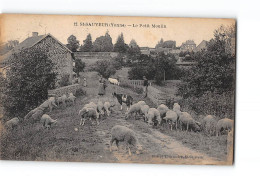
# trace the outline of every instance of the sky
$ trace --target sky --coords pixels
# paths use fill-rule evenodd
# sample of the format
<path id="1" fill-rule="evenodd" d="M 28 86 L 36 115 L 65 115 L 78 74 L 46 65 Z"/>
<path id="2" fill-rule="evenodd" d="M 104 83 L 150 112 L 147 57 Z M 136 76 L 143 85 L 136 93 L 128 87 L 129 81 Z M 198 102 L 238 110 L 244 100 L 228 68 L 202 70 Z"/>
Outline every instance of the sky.
<path id="1" fill-rule="evenodd" d="M 213 38 L 214 30 L 221 26 L 221 25 L 228 26 L 235 24 L 235 19 L 199 18 L 179 18 L 145 17 L 126 17 L 104 16 L 86 16 L 64 15 L 33 15 L 11 14 L 5 14 L 0 16 L 0 35 L 1 42 L 5 42 L 9 40 L 18 40 L 21 42 L 32 35 L 32 32 L 37 32 L 41 35 L 48 33 L 52 34 L 56 38 L 66 45 L 67 39 L 71 34 L 75 35 L 81 44 L 89 33 L 92 35 L 92 42 L 98 37 L 104 35 L 107 30 L 112 38 L 112 42 L 115 43 L 118 36 L 121 32 L 124 34 L 125 43 L 129 44 L 129 43 L 133 38 L 140 47 L 154 47 L 162 37 L 164 41 L 169 40 L 175 40 L 178 47 L 187 40 L 193 40 L 198 45 L 203 40 L 209 40 Z M 81 23 L 88 24 L 96 23 L 92 26 L 80 25 Z M 161 26 L 164 28 L 152 28 L 154 27 L 152 25 Z M 103 23 L 103 26 L 97 26 L 95 25 L 98 23 Z M 111 24 L 115 24 L 120 26 L 111 26 Z M 106 24 L 110 24 L 110 26 L 106 26 Z"/>

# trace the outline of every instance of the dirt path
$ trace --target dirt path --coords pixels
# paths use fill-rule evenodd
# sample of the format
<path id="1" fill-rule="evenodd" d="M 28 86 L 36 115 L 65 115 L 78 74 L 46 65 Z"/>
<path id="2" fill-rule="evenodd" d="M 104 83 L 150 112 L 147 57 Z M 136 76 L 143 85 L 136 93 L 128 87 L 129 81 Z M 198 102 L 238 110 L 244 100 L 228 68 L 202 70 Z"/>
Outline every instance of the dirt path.
<path id="1" fill-rule="evenodd" d="M 143 121 L 139 120 L 134 122 L 136 124 L 130 123 L 134 121 L 127 121 L 122 118 L 116 118 L 112 116 L 110 119 L 103 121 L 103 125 L 98 126 L 96 134 L 103 140 L 104 148 L 109 153 L 110 132 L 109 128 L 111 124 L 116 125 L 122 125 L 134 130 L 141 145 L 142 145 L 143 149 L 142 153 L 138 155 L 136 154 L 129 156 L 126 150 L 125 151 L 123 145 L 117 150 L 115 143 L 112 148 L 112 153 L 118 162 L 123 163 L 151 163 L 174 164 L 221 164 L 221 161 L 217 160 L 216 158 L 212 158 L 206 155 L 191 149 L 190 149 L 171 137 L 160 132 L 156 129 L 149 129 Z M 104 129 L 104 124 L 108 127 Z M 139 126 L 135 125 L 139 122 Z"/>

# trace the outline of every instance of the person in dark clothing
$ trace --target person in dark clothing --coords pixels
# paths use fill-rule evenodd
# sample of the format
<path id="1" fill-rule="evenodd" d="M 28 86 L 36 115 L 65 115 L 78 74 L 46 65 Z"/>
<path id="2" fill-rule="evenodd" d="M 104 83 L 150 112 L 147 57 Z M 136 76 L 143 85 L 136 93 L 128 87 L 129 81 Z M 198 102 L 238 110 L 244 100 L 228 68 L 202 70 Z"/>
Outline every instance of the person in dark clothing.
<path id="1" fill-rule="evenodd" d="M 148 86 L 149 84 L 147 79 L 144 75 L 143 77 L 144 83 L 143 82 L 143 87 L 144 97 L 142 98 L 146 98 L 147 96 Z"/>

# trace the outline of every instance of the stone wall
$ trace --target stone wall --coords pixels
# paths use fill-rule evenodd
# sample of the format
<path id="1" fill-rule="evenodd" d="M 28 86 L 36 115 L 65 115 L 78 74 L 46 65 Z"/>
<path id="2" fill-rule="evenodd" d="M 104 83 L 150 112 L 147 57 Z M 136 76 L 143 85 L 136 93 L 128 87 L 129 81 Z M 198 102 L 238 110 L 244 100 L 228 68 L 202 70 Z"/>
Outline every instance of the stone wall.
<path id="1" fill-rule="evenodd" d="M 73 93 L 75 95 L 77 89 L 78 89 L 82 86 L 78 84 L 74 84 L 72 85 L 66 86 L 51 90 L 48 90 L 48 95 L 51 96 L 55 95 L 58 96 L 63 96 L 61 95 L 66 94 Z"/>
<path id="2" fill-rule="evenodd" d="M 37 43 L 34 47 L 44 49 L 49 52 L 47 54 L 48 56 L 52 61 L 55 65 L 55 72 L 59 73 L 58 74 L 57 77 L 57 81 L 56 86 L 59 87 L 59 82 L 62 76 L 69 75 L 69 81 L 70 85 L 72 83 L 73 73 L 73 61 L 72 56 L 70 51 L 61 44 L 55 39 L 50 36 L 48 36 L 41 41 Z"/>

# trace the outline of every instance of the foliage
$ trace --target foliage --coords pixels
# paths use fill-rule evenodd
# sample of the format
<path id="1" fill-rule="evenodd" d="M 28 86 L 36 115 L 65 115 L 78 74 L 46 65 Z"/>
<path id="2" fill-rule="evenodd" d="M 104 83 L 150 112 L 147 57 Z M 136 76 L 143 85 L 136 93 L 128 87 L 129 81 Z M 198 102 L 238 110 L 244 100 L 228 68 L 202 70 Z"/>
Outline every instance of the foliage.
<path id="1" fill-rule="evenodd" d="M 200 97 L 189 97 L 185 99 L 182 99 L 179 103 L 183 109 L 187 110 L 191 110 L 195 112 L 196 114 L 207 115 L 209 114 L 214 115 L 221 118 L 227 117 L 233 119 L 234 117 L 234 95 L 232 92 L 228 92 L 221 94 L 219 94 L 215 92 L 206 92 Z"/>
<path id="2" fill-rule="evenodd" d="M 184 96 L 184 98 L 192 96 L 200 97 L 204 93 L 208 91 L 213 92 L 217 92 L 220 94 L 224 92 L 229 92 L 234 90 L 235 80 L 235 57 L 230 55 L 230 54 L 225 52 L 226 40 L 221 37 L 218 32 L 215 32 L 215 38 L 210 41 L 207 47 L 207 50 L 199 52 L 195 55 L 195 59 L 198 63 L 197 65 L 188 71 L 184 75 L 182 79 L 185 84 L 182 85 L 179 90 L 179 94 Z"/>
<path id="3" fill-rule="evenodd" d="M 91 34 L 88 34 L 86 39 L 84 40 L 83 41 L 83 45 L 80 46 L 80 51 L 84 52 L 88 52 L 92 51 L 93 47 Z"/>
<path id="4" fill-rule="evenodd" d="M 78 76 L 79 76 L 79 72 L 83 72 L 85 67 L 85 63 L 83 62 L 82 61 L 82 60 L 78 58 L 79 59 L 75 59 L 75 68 L 74 66 L 73 70 L 77 75 Z"/>
<path id="5" fill-rule="evenodd" d="M 108 32 L 106 32 L 105 36 L 101 36 L 97 38 L 96 39 L 93 44 L 93 51 L 96 52 L 109 52 L 113 51 L 113 46 L 112 39 Z"/>
<path id="6" fill-rule="evenodd" d="M 118 37 L 116 42 L 114 46 L 114 52 L 125 53 L 126 52 L 128 47 L 126 43 L 125 45 L 123 33 L 121 33 Z"/>
<path id="7" fill-rule="evenodd" d="M 66 74 L 67 75 L 62 75 L 60 82 L 60 86 L 63 87 L 64 86 L 68 86 L 69 84 L 69 79 L 70 75 Z"/>
<path id="8" fill-rule="evenodd" d="M 76 90 L 75 96 L 78 97 L 86 95 L 86 92 L 81 88 L 80 88 Z"/>
<path id="9" fill-rule="evenodd" d="M 40 49 L 30 48 L 32 49 L 25 49 L 18 53 L 14 54 L 11 60 L 11 64 L 6 76 L 6 84 L 4 85 L 3 92 L 4 96 L 3 101 L 3 105 L 7 116 L 10 117 L 21 116 L 28 111 L 40 104 L 43 100 L 47 99 L 48 95 L 48 89 L 54 88 L 56 76 L 56 73 L 53 72 L 54 65 L 51 60 L 47 56 L 47 52 Z"/>
<path id="10" fill-rule="evenodd" d="M 176 66 L 176 60 L 174 56 L 175 55 L 166 55 L 162 52 L 161 52 L 154 58 L 150 56 L 144 55 L 140 55 L 136 63 L 135 62 L 129 71 L 129 78 L 132 79 L 142 79 L 145 75 L 147 79 L 152 80 L 150 79 L 155 79 L 157 84 L 161 84 L 164 79 L 166 80 L 175 79 L 179 79 L 182 71 Z"/>
<path id="11" fill-rule="evenodd" d="M 70 35 L 72 36 L 69 36 L 67 40 L 68 44 L 66 45 L 72 52 L 76 52 L 78 50 L 79 46 L 80 45 L 78 40 L 77 39 L 74 35 Z"/>
<path id="12" fill-rule="evenodd" d="M 101 61 L 97 61 L 94 67 L 94 71 L 96 71 L 105 78 L 109 78 L 110 76 L 115 74 L 117 70 L 121 68 L 121 64 L 118 62 L 114 60 L 113 61 L 107 60 L 99 60 Z"/>

